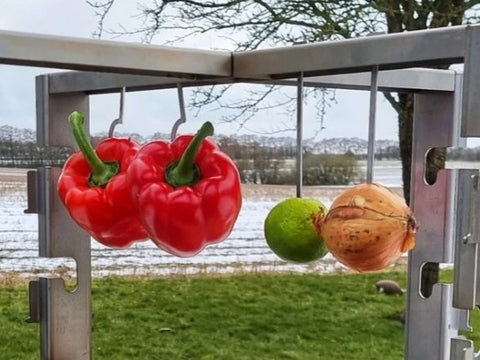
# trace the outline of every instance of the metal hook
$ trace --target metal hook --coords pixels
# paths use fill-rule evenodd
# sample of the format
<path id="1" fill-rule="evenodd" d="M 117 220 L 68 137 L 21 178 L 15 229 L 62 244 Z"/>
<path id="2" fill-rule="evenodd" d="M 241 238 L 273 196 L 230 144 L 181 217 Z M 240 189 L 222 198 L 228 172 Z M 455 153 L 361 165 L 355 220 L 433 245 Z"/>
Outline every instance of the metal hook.
<path id="1" fill-rule="evenodd" d="M 303 170 L 303 111 L 304 89 L 304 75 L 301 71 L 297 79 L 297 137 L 297 141 L 296 148 L 297 146 L 296 169 L 296 197 L 300 198 L 302 196 Z"/>
<path id="2" fill-rule="evenodd" d="M 179 84 L 181 83 L 177 84 L 177 91 L 179 104 L 180 112 L 180 117 L 174 124 L 171 131 L 171 141 L 173 141 L 176 137 L 178 128 L 181 124 L 186 122 L 186 116 L 184 100 L 183 92 L 183 88 L 181 84 Z"/>
<path id="3" fill-rule="evenodd" d="M 368 140 L 367 166 L 366 175 L 366 183 L 372 183 L 373 179 L 373 171 L 375 144 L 375 131 L 376 109 L 376 100 L 378 88 L 378 75 L 379 67 L 378 65 L 374 65 L 371 72 L 370 93 L 369 121 Z"/>
<path id="4" fill-rule="evenodd" d="M 108 136 L 109 137 L 113 137 L 113 135 L 116 125 L 121 124 L 123 124 L 124 110 L 125 89 L 125 88 L 126 87 L 121 87 L 120 98 L 119 117 L 112 122 L 109 129 Z"/>

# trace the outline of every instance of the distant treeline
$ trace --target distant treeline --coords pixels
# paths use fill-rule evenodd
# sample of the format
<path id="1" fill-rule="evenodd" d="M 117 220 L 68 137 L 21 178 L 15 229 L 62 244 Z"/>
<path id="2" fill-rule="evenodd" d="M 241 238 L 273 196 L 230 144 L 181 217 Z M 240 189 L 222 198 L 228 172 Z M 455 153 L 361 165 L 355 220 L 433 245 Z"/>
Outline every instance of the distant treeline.
<path id="1" fill-rule="evenodd" d="M 293 146 L 285 146 L 269 147 L 255 142 L 247 144 L 240 143 L 236 140 L 229 137 L 220 137 L 217 142 L 221 149 L 228 154 L 235 162 L 239 170 L 242 182 L 260 184 L 295 184 L 296 180 L 295 159 L 297 149 Z M 352 153 L 340 154 L 314 154 L 304 149 L 303 179 L 304 185 L 343 185 L 362 180 L 357 161 L 365 158 L 365 155 L 356 155 Z M 62 166 L 73 150 L 67 147 L 40 147 L 32 142 L 22 142 L 11 140 L 0 141 L 0 167 L 14 167 L 33 168 L 44 165 L 57 166 Z M 376 152 L 376 159 L 399 159 L 399 147 L 391 146 Z M 101 138 L 91 138 L 94 145 L 99 142 Z"/>
<path id="2" fill-rule="evenodd" d="M 54 166 L 63 166 L 63 164 L 72 152 L 70 148 L 66 147 L 40 147 L 35 144 L 37 143 L 30 142 L 6 141 L 0 141 L 0 166 L 3 167 L 30 168 L 47 165 Z"/>
<path id="3" fill-rule="evenodd" d="M 266 184 L 296 184 L 296 171 L 295 167 L 296 147 L 266 147 L 257 143 L 241 144 L 235 140 L 224 136 L 217 141 L 220 148 L 234 160 L 237 166 L 243 183 Z M 356 157 L 351 154 L 314 154 L 304 151 L 303 158 L 303 185 L 347 185 L 360 179 L 360 173 Z"/>

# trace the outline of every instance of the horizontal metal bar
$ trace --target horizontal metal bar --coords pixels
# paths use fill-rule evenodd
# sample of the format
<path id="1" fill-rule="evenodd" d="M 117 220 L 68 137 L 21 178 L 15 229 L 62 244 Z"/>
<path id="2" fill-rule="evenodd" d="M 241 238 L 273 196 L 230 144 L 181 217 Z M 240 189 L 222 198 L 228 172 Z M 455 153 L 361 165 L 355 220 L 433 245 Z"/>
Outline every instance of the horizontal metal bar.
<path id="1" fill-rule="evenodd" d="M 180 48 L 121 42 L 87 39 L 26 33 L 5 31 L 0 31 L 0 64 L 22 65 L 76 70 L 113 72 L 117 73 L 171 76 L 195 78 L 218 76 L 231 76 L 231 53 L 227 52 Z"/>
<path id="2" fill-rule="evenodd" d="M 126 92 L 153 90 L 175 88 L 180 84 L 184 87 L 209 85 L 235 82 L 232 78 L 226 77 L 211 79 L 194 80 L 184 78 L 140 75 L 122 74 L 98 72 L 69 71 L 48 74 L 49 80 L 49 94 L 62 94 L 76 92 L 83 92 L 89 94 L 101 94 L 119 92 L 124 86 Z"/>
<path id="3" fill-rule="evenodd" d="M 451 92 L 455 90 L 455 72 L 451 70 L 441 70 L 422 68 L 408 68 L 410 69 L 388 70 L 378 72 L 378 91 L 407 91 L 411 92 L 424 91 L 446 91 Z M 370 72 L 363 72 L 359 73 L 343 74 L 318 76 L 305 78 L 305 86 L 328 87 L 357 90 L 369 90 L 371 74 Z M 280 80 L 276 83 L 281 83 L 285 80 Z"/>
<path id="4" fill-rule="evenodd" d="M 199 80 L 139 75 L 130 75 L 109 73 L 89 72 L 69 71 L 48 74 L 48 90 L 50 94 L 77 92 L 84 92 L 90 94 L 96 94 L 118 92 L 125 86 L 127 91 L 137 91 L 175 88 L 180 84 L 184 87 L 238 82 L 274 84 L 292 86 L 297 86 L 297 79 L 265 80 L 222 78 Z M 452 92 L 455 88 L 455 72 L 450 70 L 442 70 L 419 68 L 380 71 L 378 77 L 378 91 L 407 91 L 411 92 L 424 91 L 445 91 Z M 317 76 L 304 79 L 304 87 L 316 87 L 361 90 L 368 90 L 370 86 L 370 72 Z"/>
<path id="5" fill-rule="evenodd" d="M 131 82 L 134 89 L 152 86 L 156 88 L 175 87 L 182 79 L 211 80 L 208 84 L 220 81 L 233 82 L 232 73 L 232 57 L 236 81 L 256 81 L 273 77 L 287 79 L 291 75 L 301 71 L 305 72 L 306 86 L 313 86 L 332 81 L 339 86 L 355 88 L 364 84 L 363 77 L 348 79 L 309 79 L 308 76 L 318 74 L 367 71 L 375 64 L 379 64 L 380 69 L 396 68 L 438 62 L 463 61 L 465 46 L 465 27 L 460 26 L 424 31 L 415 31 L 406 33 L 382 35 L 345 40 L 236 53 L 169 47 L 34 34 L 0 31 L 0 63 L 10 64 L 61 68 L 94 72 L 88 75 L 82 72 L 76 75 L 68 74 L 68 77 L 83 76 L 84 80 L 72 81 L 78 89 L 89 87 L 91 92 L 100 91 L 98 84 L 104 82 L 105 78 L 95 80 L 99 73 L 123 73 L 124 78 L 116 78 L 109 74 L 111 85 L 115 91 L 127 82 Z M 51 93 L 70 92 L 61 86 L 61 78 L 66 75 L 60 74 L 57 82 L 52 84 Z M 128 74 L 153 75 L 160 78 L 130 78 Z M 420 85 L 408 81 L 399 87 L 416 89 Z M 190 85 L 203 85 L 195 81 Z M 290 81 L 294 86 L 296 77 Z M 105 92 L 109 89 L 100 86 Z"/>
<path id="6" fill-rule="evenodd" d="M 465 51 L 466 27 L 462 26 L 451 27 L 372 36 L 367 37 L 294 46 L 233 53 L 233 60 L 234 76 L 245 78 L 263 76 L 274 78 L 288 78 L 303 71 L 305 75 L 341 73 L 367 71 L 374 65 L 379 65 L 381 70 L 449 63 L 463 62 Z"/>

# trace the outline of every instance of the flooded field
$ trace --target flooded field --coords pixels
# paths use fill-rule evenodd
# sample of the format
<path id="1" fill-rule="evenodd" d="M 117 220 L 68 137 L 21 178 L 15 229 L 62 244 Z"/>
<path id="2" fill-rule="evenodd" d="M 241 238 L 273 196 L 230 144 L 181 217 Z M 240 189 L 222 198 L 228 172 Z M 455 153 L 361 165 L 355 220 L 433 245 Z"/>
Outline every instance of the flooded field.
<path id="1" fill-rule="evenodd" d="M 150 274 L 167 275 L 200 274 L 209 273 L 280 271 L 311 272 L 328 272 L 344 268 L 328 255 L 320 261 L 306 265 L 289 264 L 281 260 L 270 251 L 265 242 L 263 232 L 263 222 L 269 211 L 279 200 L 295 195 L 295 186 L 243 185 L 243 206 L 235 227 L 229 238 L 221 243 L 207 248 L 197 256 L 190 258 L 178 258 L 161 251 L 151 242 L 138 243 L 126 250 L 109 249 L 92 240 L 92 276 L 99 277 L 114 275 L 146 275 Z M 23 277 L 68 275 L 72 276 L 75 272 L 75 262 L 71 259 L 50 259 L 38 257 L 38 222 L 36 214 L 24 214 L 27 204 L 25 171 L 16 169 L 7 169 L 0 172 L 0 207 L 2 215 L 0 219 L 0 275 L 16 273 Z M 344 187 L 304 187 L 303 196 L 317 198 L 328 206 Z M 402 191 L 397 185 L 396 190 Z"/>

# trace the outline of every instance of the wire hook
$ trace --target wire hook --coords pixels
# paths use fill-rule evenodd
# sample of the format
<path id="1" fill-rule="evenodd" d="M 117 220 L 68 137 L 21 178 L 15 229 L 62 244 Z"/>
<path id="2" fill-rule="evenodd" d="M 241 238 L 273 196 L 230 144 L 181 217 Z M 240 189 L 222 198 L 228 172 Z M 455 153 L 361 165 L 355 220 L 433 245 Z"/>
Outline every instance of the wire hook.
<path id="1" fill-rule="evenodd" d="M 108 137 L 113 137 L 113 135 L 116 125 L 121 124 L 123 124 L 124 112 L 124 107 L 125 91 L 125 87 L 121 87 L 120 97 L 119 116 L 117 119 L 113 120 L 110 126 L 108 134 Z"/>
<path id="2" fill-rule="evenodd" d="M 183 92 L 183 88 L 182 86 L 179 82 L 177 85 L 177 91 L 179 104 L 180 112 L 180 117 L 174 124 L 171 131 L 171 141 L 173 141 L 176 137 L 178 128 L 181 124 L 186 122 L 186 116 L 184 99 Z"/>
<path id="3" fill-rule="evenodd" d="M 374 64 L 371 71 L 370 94 L 369 119 L 368 144 L 367 160 L 366 183 L 372 183 L 373 179 L 373 170 L 375 150 L 375 132 L 376 110 L 376 100 L 378 88 L 378 78 L 379 66 Z"/>
<path id="4" fill-rule="evenodd" d="M 297 139 L 296 148 L 297 153 L 296 162 L 296 197 L 301 198 L 302 196 L 303 174 L 303 114 L 304 92 L 304 75 L 301 71 L 297 78 L 297 126 L 296 141 Z"/>

